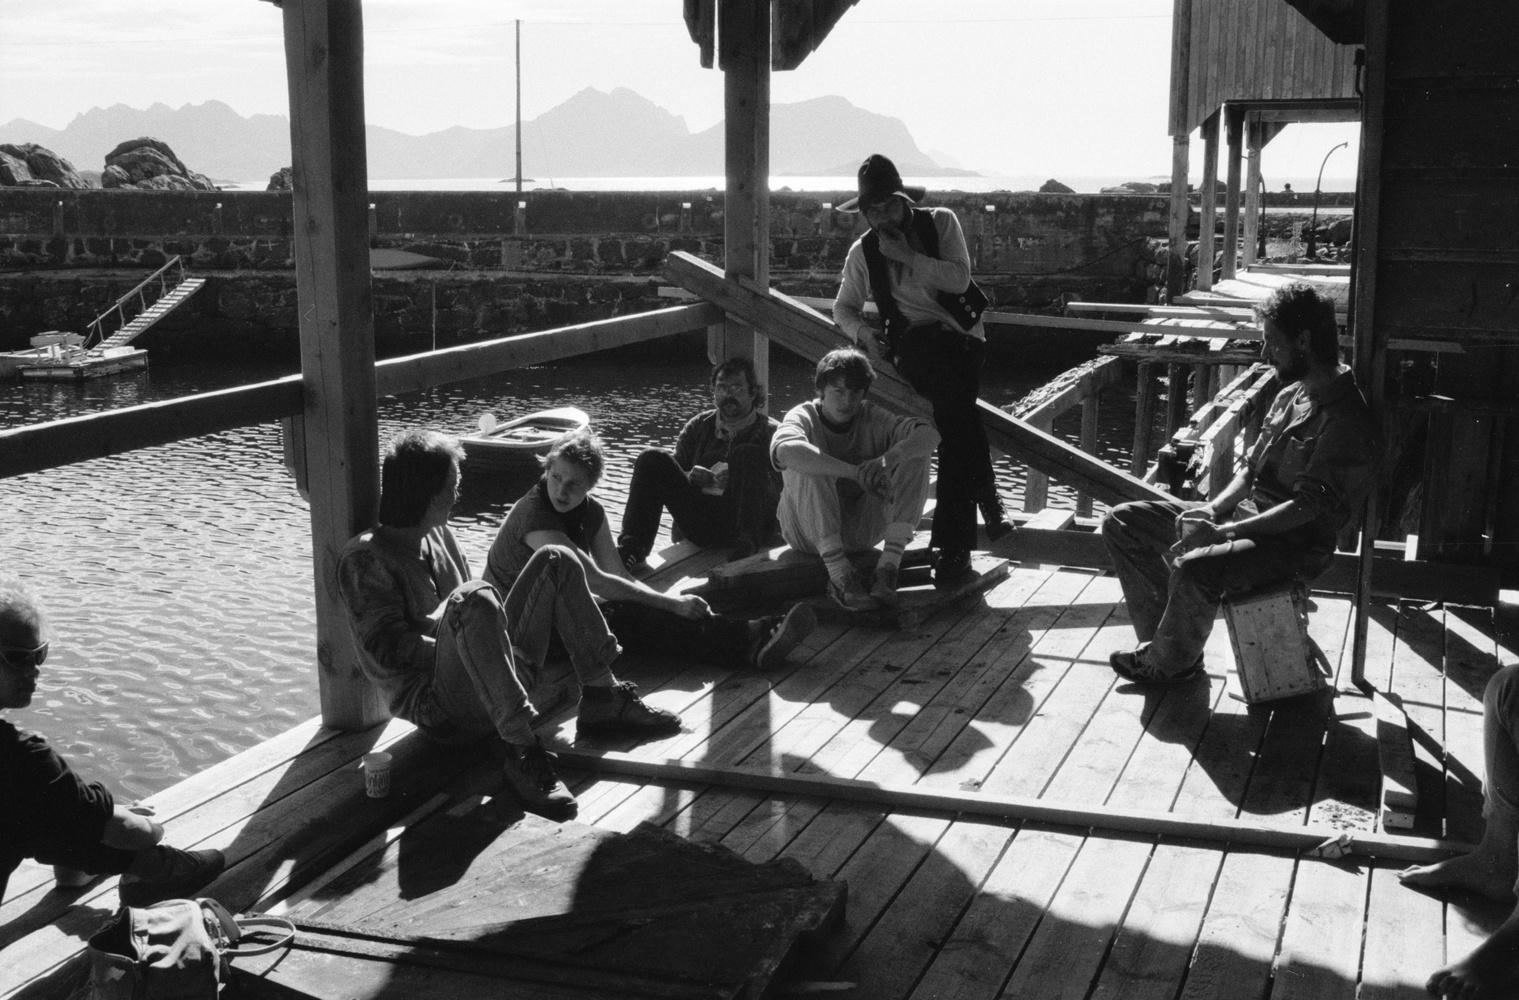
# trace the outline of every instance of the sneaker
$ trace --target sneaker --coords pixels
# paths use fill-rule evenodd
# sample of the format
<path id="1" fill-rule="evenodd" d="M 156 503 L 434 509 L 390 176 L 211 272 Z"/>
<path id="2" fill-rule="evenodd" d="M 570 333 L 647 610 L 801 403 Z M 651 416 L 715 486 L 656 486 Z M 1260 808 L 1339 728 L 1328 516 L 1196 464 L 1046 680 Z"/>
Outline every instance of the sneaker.
<path id="1" fill-rule="evenodd" d="M 816 626 L 816 616 L 811 606 L 805 603 L 797 603 L 784 616 L 768 620 L 751 658 L 752 665 L 761 672 L 777 669 L 784 661 L 786 657 Z"/>
<path id="2" fill-rule="evenodd" d="M 830 578 L 828 586 L 828 596 L 835 605 L 845 610 L 855 612 L 873 610 L 879 607 L 878 603 L 864 587 L 857 573 L 852 571 L 843 583 Z"/>
<path id="3" fill-rule="evenodd" d="M 118 883 L 118 895 L 122 905 L 141 907 L 168 899 L 189 898 L 221 874 L 227 864 L 221 851 L 212 849 L 191 851 L 158 845 L 145 852 L 150 856 L 135 862 L 133 867 L 147 869 L 143 872 L 123 874 Z"/>
<path id="4" fill-rule="evenodd" d="M 577 722 L 577 736 L 612 735 L 655 735 L 679 732 L 681 728 L 680 717 L 671 712 L 649 706 L 638 696 L 636 685 L 630 682 L 617 682 L 609 688 L 583 687 Z"/>
<path id="5" fill-rule="evenodd" d="M 940 552 L 934 565 L 933 578 L 935 585 L 941 587 L 956 583 L 971 571 L 970 554 L 968 550 L 945 550 Z"/>
<path id="6" fill-rule="evenodd" d="M 896 607 L 901 603 L 898 591 L 900 565 L 877 565 L 869 596 L 884 607 Z"/>
<path id="7" fill-rule="evenodd" d="M 1169 675 L 1159 671 L 1140 658 L 1139 651 L 1116 651 L 1110 654 L 1110 667 L 1124 680 L 1139 684 L 1166 685 L 1190 682 L 1204 675 L 1204 666 L 1202 656 L 1189 668 L 1179 674 Z"/>
<path id="8" fill-rule="evenodd" d="M 626 570 L 631 574 L 636 576 L 650 568 L 647 559 L 647 554 L 627 544 L 622 544 L 617 547 L 618 556 Z"/>
<path id="9" fill-rule="evenodd" d="M 578 814 L 578 803 L 553 768 L 558 757 L 536 742 L 527 746 L 507 745 L 503 769 L 507 787 L 525 810 L 557 822 L 573 819 Z"/>

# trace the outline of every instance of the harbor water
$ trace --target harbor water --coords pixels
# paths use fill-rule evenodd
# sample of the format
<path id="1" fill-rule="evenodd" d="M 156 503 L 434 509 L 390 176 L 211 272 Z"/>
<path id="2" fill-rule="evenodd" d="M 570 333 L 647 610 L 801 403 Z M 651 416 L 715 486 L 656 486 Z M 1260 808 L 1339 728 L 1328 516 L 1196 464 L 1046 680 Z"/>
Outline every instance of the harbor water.
<path id="1" fill-rule="evenodd" d="M 46 606 L 54 640 L 32 707 L 5 713 L 14 724 L 42 732 L 83 772 L 127 799 L 146 796 L 317 714 L 310 515 L 284 465 L 279 425 L 266 423 L 0 481 L 0 570 L 24 578 Z M 640 448 L 671 445 L 686 416 L 709 404 L 705 359 L 630 357 L 623 353 L 588 356 L 380 401 L 380 438 L 413 424 L 466 433 L 486 411 L 502 418 L 567 403 L 588 411 L 609 452 L 608 478 L 625 479 Z M 0 426 L 11 427 L 265 380 L 291 373 L 291 366 L 199 363 L 155 364 L 149 372 L 78 384 L 7 384 L 0 387 Z M 464 490 L 452 524 L 477 573 L 497 526 L 534 476 L 471 478 L 466 461 Z M 811 395 L 811 366 L 779 350 L 772 359 L 770 411 L 777 416 Z M 988 367 L 983 397 L 1005 407 L 1056 374 L 994 360 Z M 1114 389 L 1103 405 L 1104 458 L 1126 465 L 1133 401 Z M 1022 469 L 1003 458 L 998 464 L 999 484 L 1009 502 L 1021 501 Z M 1055 432 L 1074 441 L 1079 417 L 1074 415 Z M 1052 483 L 1052 504 L 1070 506 L 1071 496 Z"/>

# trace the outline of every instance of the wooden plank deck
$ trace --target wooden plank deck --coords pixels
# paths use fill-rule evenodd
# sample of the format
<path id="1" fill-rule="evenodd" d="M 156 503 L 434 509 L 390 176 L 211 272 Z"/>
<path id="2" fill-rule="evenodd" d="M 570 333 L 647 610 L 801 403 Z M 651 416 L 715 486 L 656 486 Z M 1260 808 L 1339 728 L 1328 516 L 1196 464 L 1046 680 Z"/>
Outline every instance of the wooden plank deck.
<path id="1" fill-rule="evenodd" d="M 1393 875 L 1407 857 L 1438 852 L 1441 838 L 1470 842 L 1480 833 L 1481 691 L 1487 677 L 1516 654 L 1499 643 L 1490 609 L 1381 601 L 1371 613 L 1369 680 L 1400 695 L 1414 730 L 1419 808 L 1409 839 L 1376 831 L 1380 793 L 1372 700 L 1349 685 L 1347 598 L 1317 593 L 1310 631 L 1336 669 L 1337 693 L 1249 708 L 1236 698 L 1228 640 L 1220 622 L 1207 648 L 1208 682 L 1142 693 L 1115 679 L 1106 653 L 1133 640 L 1115 578 L 1094 570 L 1020 564 L 992 590 L 968 597 L 909 630 L 823 622 L 780 672 L 762 676 L 645 659 L 623 669 L 653 703 L 682 713 L 686 731 L 658 742 L 581 744 L 565 756 L 587 766 L 566 771 L 581 803 L 580 822 L 620 832 L 648 822 L 695 841 L 722 845 L 755 862 L 792 857 L 816 877 L 849 883 L 845 921 L 793 974 L 806 981 L 855 984 L 846 997 L 1420 997 L 1427 972 L 1466 951 L 1503 916 L 1497 904 L 1439 900 L 1400 888 Z M 314 720 L 153 797 L 173 843 L 226 849 L 231 867 L 207 892 L 243 909 L 319 892 L 330 868 L 369 865 L 425 818 L 493 808 L 496 762 L 428 744 L 401 722 L 350 735 L 321 730 Z M 82 942 L 115 908 L 114 879 L 71 894 L 52 890 L 49 871 L 30 865 L 17 872 L 0 913 L 0 996 L 68 996 L 80 990 Z M 1231 829 L 1361 833 L 1389 856 L 1321 860 L 1300 849 L 1257 845 Z M 719 557 L 684 546 L 667 551 L 654 579 L 683 588 L 699 584 Z M 392 797 L 369 801 L 355 767 L 360 754 L 382 744 L 397 754 Z M 1234 824 L 1214 836 L 1109 828 L 1104 813 Z M 623 777 L 597 765 L 599 756 L 702 766 L 703 780 Z M 1071 809 L 1071 823 L 1018 815 L 1024 800 Z M 892 788 L 943 796 L 941 806 L 892 804 Z M 546 733 L 566 743 L 574 736 L 571 708 L 550 719 Z M 758 773 L 780 784 L 757 790 L 729 778 Z"/>

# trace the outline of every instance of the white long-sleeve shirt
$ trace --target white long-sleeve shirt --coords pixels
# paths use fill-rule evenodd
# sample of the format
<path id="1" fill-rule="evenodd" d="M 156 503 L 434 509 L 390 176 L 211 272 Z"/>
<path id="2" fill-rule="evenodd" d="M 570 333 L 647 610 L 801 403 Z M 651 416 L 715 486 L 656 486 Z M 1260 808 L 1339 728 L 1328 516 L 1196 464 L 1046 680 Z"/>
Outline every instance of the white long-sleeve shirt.
<path id="1" fill-rule="evenodd" d="M 937 320 L 960 330 L 953 316 L 935 301 L 940 292 L 961 292 L 971 281 L 970 257 L 964 235 L 957 216 L 949 208 L 929 207 L 939 239 L 939 259 L 928 256 L 920 244 L 910 222 L 904 230 L 909 246 L 915 251 L 912 261 L 906 264 L 886 260 L 895 304 L 910 324 Z M 841 283 L 833 308 L 834 321 L 853 342 L 860 343 L 862 331 L 868 327 L 863 314 L 864 303 L 873 297 L 862 237 L 850 247 L 844 263 Z M 979 322 L 966 333 L 985 341 L 984 324 Z"/>

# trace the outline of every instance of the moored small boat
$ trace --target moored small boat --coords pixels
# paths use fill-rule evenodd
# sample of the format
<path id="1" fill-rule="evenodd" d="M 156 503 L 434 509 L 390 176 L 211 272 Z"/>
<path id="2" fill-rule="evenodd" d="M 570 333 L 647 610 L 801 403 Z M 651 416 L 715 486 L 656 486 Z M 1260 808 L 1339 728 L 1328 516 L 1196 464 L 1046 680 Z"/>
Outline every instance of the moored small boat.
<path id="1" fill-rule="evenodd" d="M 566 433 L 588 427 L 590 419 L 588 414 L 577 407 L 566 406 L 539 411 L 502 422 L 489 413 L 480 416 L 478 433 L 461 436 L 470 464 L 492 467 L 505 467 L 531 465 L 546 452 L 554 441 Z"/>

